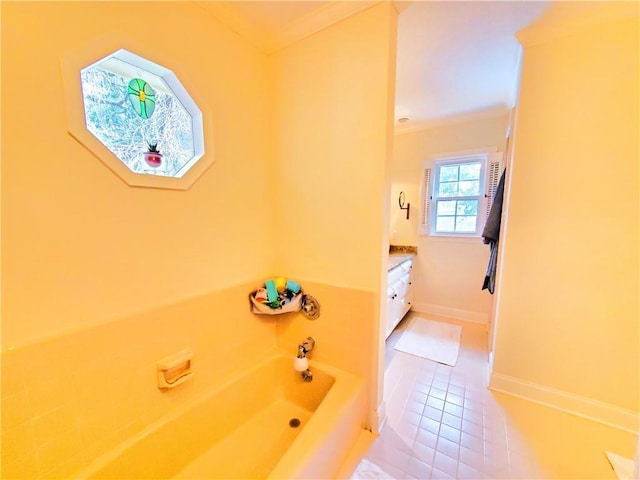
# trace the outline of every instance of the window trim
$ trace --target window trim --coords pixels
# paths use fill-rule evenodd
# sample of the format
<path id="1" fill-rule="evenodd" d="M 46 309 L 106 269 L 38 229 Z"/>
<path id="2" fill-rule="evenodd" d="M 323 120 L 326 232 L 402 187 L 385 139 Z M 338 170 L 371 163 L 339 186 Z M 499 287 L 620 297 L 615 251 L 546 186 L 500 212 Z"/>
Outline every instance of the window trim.
<path id="1" fill-rule="evenodd" d="M 443 153 L 434 155 L 423 161 L 421 175 L 421 190 L 418 235 L 436 238 L 453 238 L 458 239 L 467 238 L 471 239 L 480 238 L 493 198 L 496 186 L 495 176 L 496 168 L 498 172 L 497 179 L 503 168 L 503 152 L 498 152 L 496 147 L 485 148 L 456 152 Z M 476 231 L 467 233 L 445 232 L 435 232 L 436 200 L 433 194 L 438 179 L 436 178 L 439 174 L 439 167 L 443 165 L 462 163 L 468 160 L 481 161 L 480 188 L 480 194 L 469 198 L 478 198 L 479 204 Z"/>
<path id="2" fill-rule="evenodd" d="M 171 97 L 181 105 L 182 109 L 189 117 L 191 124 L 189 131 L 191 138 L 191 144 L 193 152 L 190 159 L 180 164 L 180 168 L 171 175 L 159 175 L 171 178 L 182 178 L 205 154 L 203 130 L 202 112 L 187 91 L 173 71 L 125 49 L 122 48 L 81 69 L 82 74 L 96 68 L 117 75 L 126 81 L 136 77 L 142 75 L 153 89 Z M 113 146 L 106 143 L 104 138 L 100 137 L 97 133 L 92 133 L 102 143 L 128 168 L 138 175 L 151 175 L 155 173 L 147 173 L 133 169 L 127 160 L 120 158 L 113 150 Z M 86 110 L 85 81 L 81 79 L 81 92 L 83 99 L 86 128 L 90 131 Z M 169 139 L 165 137 L 156 139 L 167 143 Z"/>
<path id="3" fill-rule="evenodd" d="M 436 160 L 433 164 L 433 178 L 432 197 L 433 207 L 429 213 L 429 225 L 430 223 L 429 235 L 436 236 L 475 237 L 480 236 L 481 225 L 480 224 L 485 212 L 484 209 L 483 195 L 485 191 L 487 158 L 487 154 L 476 154 L 463 156 L 443 158 Z M 473 232 L 436 232 L 437 204 L 438 200 L 477 200 L 478 205 L 475 228 Z M 480 163 L 480 169 L 478 195 L 469 196 L 441 197 L 437 195 L 438 187 L 440 183 L 440 173 L 443 166 L 464 164 L 465 163 Z"/>
<path id="4" fill-rule="evenodd" d="M 187 190 L 199 179 L 215 160 L 212 115 L 204 96 L 198 90 L 193 82 L 185 83 L 184 87 L 201 113 L 202 123 L 203 149 L 206 148 L 206 153 L 194 163 L 182 177 L 177 178 L 154 175 L 146 175 L 133 172 L 123 163 L 100 141 L 86 129 L 80 71 L 88 66 L 120 49 L 136 52 L 142 58 L 153 58 L 157 65 L 172 65 L 172 72 L 181 72 L 179 60 L 170 57 L 163 51 L 156 50 L 146 44 L 142 44 L 131 38 L 119 33 L 111 33 L 97 38 L 81 46 L 62 55 L 60 61 L 68 133 L 82 146 L 129 186 L 177 190 Z"/>

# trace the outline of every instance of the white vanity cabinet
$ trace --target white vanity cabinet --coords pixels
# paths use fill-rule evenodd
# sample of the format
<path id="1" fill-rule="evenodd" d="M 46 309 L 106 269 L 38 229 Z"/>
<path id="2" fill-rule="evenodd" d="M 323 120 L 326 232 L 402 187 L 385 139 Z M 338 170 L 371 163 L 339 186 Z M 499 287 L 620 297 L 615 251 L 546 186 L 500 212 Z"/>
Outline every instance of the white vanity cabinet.
<path id="1" fill-rule="evenodd" d="M 412 272 L 413 266 L 413 256 L 407 255 L 399 259 L 399 263 L 392 265 L 388 272 L 387 303 L 387 317 L 385 338 L 387 338 L 402 319 L 407 312 L 411 309 L 413 298 Z"/>

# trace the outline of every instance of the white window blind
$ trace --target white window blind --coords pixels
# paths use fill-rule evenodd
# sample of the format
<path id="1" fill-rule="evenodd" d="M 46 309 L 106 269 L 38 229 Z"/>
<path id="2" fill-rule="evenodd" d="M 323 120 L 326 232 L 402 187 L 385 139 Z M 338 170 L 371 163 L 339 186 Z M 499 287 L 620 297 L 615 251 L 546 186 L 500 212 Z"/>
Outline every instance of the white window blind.
<path id="1" fill-rule="evenodd" d="M 429 221 L 432 193 L 432 169 L 429 167 L 424 167 L 421 182 L 420 222 L 419 227 L 419 235 L 427 235 L 429 232 Z"/>
<path id="2" fill-rule="evenodd" d="M 496 191 L 502 171 L 502 153 L 494 154 L 489 156 L 487 168 L 487 174 L 485 198 L 485 221 L 488 217 L 492 206 Z"/>

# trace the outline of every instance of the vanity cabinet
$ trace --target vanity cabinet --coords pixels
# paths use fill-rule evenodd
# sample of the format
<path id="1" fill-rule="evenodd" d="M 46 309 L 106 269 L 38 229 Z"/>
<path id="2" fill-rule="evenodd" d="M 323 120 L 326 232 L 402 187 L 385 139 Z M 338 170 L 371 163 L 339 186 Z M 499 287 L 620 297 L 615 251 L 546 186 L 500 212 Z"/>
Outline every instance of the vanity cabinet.
<path id="1" fill-rule="evenodd" d="M 385 338 L 388 338 L 391 333 L 406 314 L 412 308 L 413 296 L 413 277 L 412 273 L 413 267 L 413 257 L 409 256 L 391 268 L 388 272 L 387 303 L 387 317 Z"/>

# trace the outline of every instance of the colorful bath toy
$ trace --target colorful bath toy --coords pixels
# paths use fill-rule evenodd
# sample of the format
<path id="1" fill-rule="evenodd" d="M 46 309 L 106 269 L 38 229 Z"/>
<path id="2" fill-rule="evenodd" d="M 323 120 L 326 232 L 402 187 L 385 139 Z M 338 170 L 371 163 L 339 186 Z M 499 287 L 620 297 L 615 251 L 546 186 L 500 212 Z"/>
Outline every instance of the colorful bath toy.
<path id="1" fill-rule="evenodd" d="M 282 292 L 286 289 L 287 279 L 283 277 L 276 277 L 275 280 L 275 285 L 278 292 Z"/>
<path id="2" fill-rule="evenodd" d="M 268 280 L 265 282 L 265 286 L 267 293 L 267 298 L 269 302 L 274 302 L 279 299 L 278 298 L 278 294 L 276 286 L 274 280 Z"/>
<path id="3" fill-rule="evenodd" d="M 301 289 L 301 287 L 298 283 L 293 280 L 288 280 L 286 283 L 286 289 L 294 293 L 295 294 L 299 293 Z"/>

